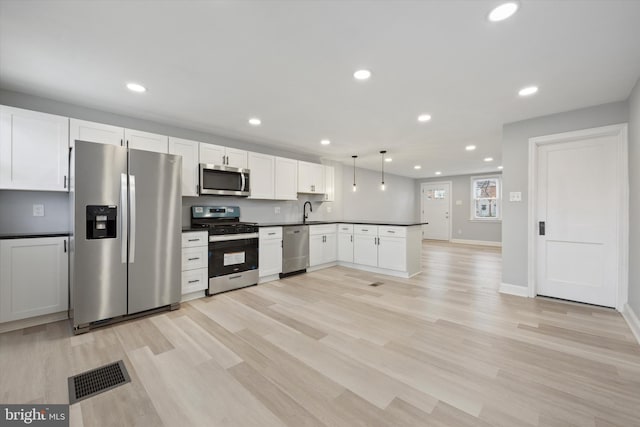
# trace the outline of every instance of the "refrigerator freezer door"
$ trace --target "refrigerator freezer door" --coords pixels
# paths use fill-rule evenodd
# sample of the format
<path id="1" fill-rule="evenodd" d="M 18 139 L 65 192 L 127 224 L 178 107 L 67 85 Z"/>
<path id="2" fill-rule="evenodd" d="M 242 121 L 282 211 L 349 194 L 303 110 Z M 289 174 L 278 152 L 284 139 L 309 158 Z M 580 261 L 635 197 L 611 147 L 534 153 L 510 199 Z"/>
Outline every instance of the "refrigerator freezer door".
<path id="1" fill-rule="evenodd" d="M 178 302 L 180 301 L 181 278 L 181 168 L 182 158 L 180 156 L 136 150 L 129 150 L 129 179 L 130 185 L 135 181 L 135 190 L 130 192 L 130 215 L 129 260 L 128 313 L 131 314 Z"/>
<path id="2" fill-rule="evenodd" d="M 121 176 L 127 172 L 127 153 L 124 147 L 77 141 L 75 145 L 74 174 L 75 187 L 71 193 L 73 204 L 73 229 L 72 262 L 73 320 L 74 326 L 84 325 L 91 322 L 127 314 L 127 264 L 121 262 L 126 253 L 127 231 L 126 214 L 121 203 L 127 196 L 127 187 L 122 185 Z M 115 238 L 87 239 L 87 205 L 115 206 L 117 220 Z"/>

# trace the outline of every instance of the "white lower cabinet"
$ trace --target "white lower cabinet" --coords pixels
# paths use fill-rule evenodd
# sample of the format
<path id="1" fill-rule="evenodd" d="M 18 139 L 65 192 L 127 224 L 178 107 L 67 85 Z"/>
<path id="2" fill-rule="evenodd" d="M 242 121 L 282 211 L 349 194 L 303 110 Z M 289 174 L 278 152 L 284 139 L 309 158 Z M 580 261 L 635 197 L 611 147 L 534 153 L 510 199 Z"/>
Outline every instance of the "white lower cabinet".
<path id="1" fill-rule="evenodd" d="M 354 227 L 354 252 L 353 263 L 388 270 L 404 272 L 415 269 L 413 260 L 410 270 L 407 261 L 407 249 L 409 240 L 413 241 L 414 239 L 408 239 L 407 231 L 407 227 L 389 226 L 380 226 L 360 225 L 356 224 Z"/>
<path id="2" fill-rule="evenodd" d="M 266 227 L 259 229 L 259 272 L 260 282 L 269 281 L 263 279 L 271 277 L 274 280 L 282 271 L 282 227 Z"/>
<path id="3" fill-rule="evenodd" d="M 60 312 L 68 310 L 68 301 L 69 297 L 68 286 L 68 237 L 47 237 L 45 238 L 33 238 L 0 240 L 0 322 L 11 321 Z"/>
<path id="4" fill-rule="evenodd" d="M 182 233 L 182 295 L 191 294 L 208 289 L 208 232 L 198 231 L 196 232 L 186 232 Z"/>
<path id="5" fill-rule="evenodd" d="M 338 250 L 337 257 L 338 261 L 352 263 L 354 262 L 354 253 L 353 224 L 338 224 Z"/>
<path id="6" fill-rule="evenodd" d="M 336 224 L 324 224 L 322 225 L 315 225 L 309 226 L 309 266 L 312 267 L 337 261 L 337 229 Z"/>

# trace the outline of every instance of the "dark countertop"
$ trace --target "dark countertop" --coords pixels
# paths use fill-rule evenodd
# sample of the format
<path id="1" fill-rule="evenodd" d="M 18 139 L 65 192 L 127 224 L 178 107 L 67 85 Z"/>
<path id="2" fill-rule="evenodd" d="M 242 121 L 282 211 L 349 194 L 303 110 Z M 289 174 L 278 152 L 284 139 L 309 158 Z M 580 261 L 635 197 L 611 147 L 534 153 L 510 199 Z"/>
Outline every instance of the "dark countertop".
<path id="1" fill-rule="evenodd" d="M 182 227 L 182 232 L 196 232 L 200 231 L 204 232 L 208 232 L 208 229 L 204 228 L 198 228 L 186 227 Z"/>
<path id="2" fill-rule="evenodd" d="M 416 226 L 425 224 L 429 223 L 415 222 L 390 222 L 368 221 L 307 221 L 305 225 L 301 222 L 285 222 L 263 223 L 258 223 L 258 227 L 273 227 L 284 226 L 307 225 L 337 224 L 356 224 L 367 225 L 390 226 Z"/>
<path id="3" fill-rule="evenodd" d="M 17 232 L 11 233 L 0 233 L 0 239 L 15 239 L 34 238 L 57 237 L 63 237 L 71 235 L 69 232 L 25 232 L 21 233 Z"/>

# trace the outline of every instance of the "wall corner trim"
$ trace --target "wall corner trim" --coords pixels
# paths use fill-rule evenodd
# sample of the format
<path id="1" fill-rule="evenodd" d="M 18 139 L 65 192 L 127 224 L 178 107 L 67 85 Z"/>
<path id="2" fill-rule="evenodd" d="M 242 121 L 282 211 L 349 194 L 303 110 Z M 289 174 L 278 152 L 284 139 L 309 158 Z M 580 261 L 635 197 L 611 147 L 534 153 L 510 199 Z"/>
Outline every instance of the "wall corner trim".
<path id="1" fill-rule="evenodd" d="M 523 297 L 528 297 L 528 286 L 519 286 L 505 283 L 501 283 L 499 287 L 499 292 L 505 294 L 518 296 Z"/>
<path id="2" fill-rule="evenodd" d="M 638 317 L 629 304 L 625 304 L 622 311 L 622 316 L 626 321 L 630 328 L 639 345 L 640 343 L 640 321 Z"/>
<path id="3" fill-rule="evenodd" d="M 474 245 L 489 246 L 496 247 L 500 247 L 502 246 L 502 242 L 490 241 L 472 240 L 460 239 L 451 239 L 450 242 L 452 243 L 461 244 Z"/>

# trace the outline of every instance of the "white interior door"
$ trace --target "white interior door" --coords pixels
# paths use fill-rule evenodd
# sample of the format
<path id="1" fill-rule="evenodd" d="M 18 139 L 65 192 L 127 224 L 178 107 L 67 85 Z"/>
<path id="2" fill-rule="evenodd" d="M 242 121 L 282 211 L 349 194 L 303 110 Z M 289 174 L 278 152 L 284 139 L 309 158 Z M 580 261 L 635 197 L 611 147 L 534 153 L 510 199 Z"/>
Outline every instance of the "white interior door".
<path id="1" fill-rule="evenodd" d="M 619 192 L 622 186 L 618 165 L 620 145 L 618 136 L 600 136 L 538 146 L 536 224 L 536 291 L 542 295 L 612 307 L 616 306 L 616 295 L 619 278 L 619 234 L 621 205 Z"/>
<path id="2" fill-rule="evenodd" d="M 443 182 L 441 183 L 423 183 L 421 187 L 422 221 L 429 223 L 422 226 L 422 235 L 423 239 L 445 240 L 450 240 L 450 219 L 451 182 Z"/>

